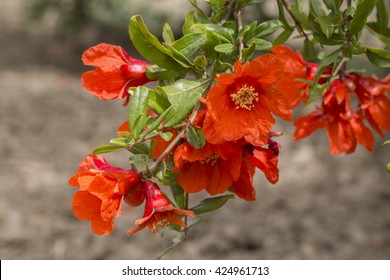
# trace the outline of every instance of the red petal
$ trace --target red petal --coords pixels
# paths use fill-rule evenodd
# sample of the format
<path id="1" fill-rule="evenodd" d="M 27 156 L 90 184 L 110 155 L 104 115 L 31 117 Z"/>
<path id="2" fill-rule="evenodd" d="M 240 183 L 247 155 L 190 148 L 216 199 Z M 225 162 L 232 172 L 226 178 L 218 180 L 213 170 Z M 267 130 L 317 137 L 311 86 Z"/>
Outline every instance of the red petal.
<path id="1" fill-rule="evenodd" d="M 95 66 L 103 70 L 110 71 L 113 69 L 118 68 L 122 65 L 127 63 L 123 56 L 123 50 L 121 47 L 108 44 L 102 43 L 90 48 L 84 52 L 82 56 L 82 60 L 85 65 Z"/>

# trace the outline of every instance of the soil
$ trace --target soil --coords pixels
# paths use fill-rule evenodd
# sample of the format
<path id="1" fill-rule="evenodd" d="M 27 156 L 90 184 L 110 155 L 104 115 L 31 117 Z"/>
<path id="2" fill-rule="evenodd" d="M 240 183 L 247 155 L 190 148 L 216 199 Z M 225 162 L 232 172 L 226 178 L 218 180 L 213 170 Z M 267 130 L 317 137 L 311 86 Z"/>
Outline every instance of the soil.
<path id="1" fill-rule="evenodd" d="M 66 183 L 76 171 L 77 165 L 94 147 L 107 143 L 110 138 L 115 137 L 116 129 L 127 117 L 126 108 L 121 106 L 121 102 L 99 100 L 83 90 L 80 84 L 80 74 L 84 69 L 80 61 L 80 46 L 76 46 L 63 38 L 51 38 L 0 29 L 0 135 L 0 254 L 0 259 L 153 259 L 171 244 L 171 233 L 164 237 L 144 231 L 130 237 L 125 232 L 134 226 L 134 221 L 141 215 L 141 211 L 125 209 L 112 234 L 103 237 L 94 235 L 88 222 L 76 219 L 71 209 L 72 196 L 75 190 Z M 382 145 L 383 139 L 376 138 L 375 150 L 371 153 L 360 147 L 351 155 L 330 156 L 326 134 L 322 132 L 299 142 L 292 142 L 293 126 L 278 120 L 285 134 L 279 139 L 282 146 L 280 157 L 280 181 L 275 185 L 269 184 L 261 173 L 256 175 L 257 201 L 250 203 L 237 199 L 229 201 L 224 208 L 206 215 L 207 221 L 201 222 L 192 229 L 185 244 L 166 255 L 166 259 L 390 259 L 390 175 L 385 172 L 385 167 L 390 158 L 390 148 Z M 125 167 L 127 155 L 117 152 L 107 156 L 110 163 Z"/>

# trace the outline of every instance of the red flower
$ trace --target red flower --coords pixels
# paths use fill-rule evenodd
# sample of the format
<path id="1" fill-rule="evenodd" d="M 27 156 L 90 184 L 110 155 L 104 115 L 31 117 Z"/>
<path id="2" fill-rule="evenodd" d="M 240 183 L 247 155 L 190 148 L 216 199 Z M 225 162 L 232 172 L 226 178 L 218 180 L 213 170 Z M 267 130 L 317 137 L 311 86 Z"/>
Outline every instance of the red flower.
<path id="1" fill-rule="evenodd" d="M 121 206 L 122 198 L 139 182 L 141 175 L 132 170 L 127 170 L 109 165 L 106 160 L 102 157 L 90 154 L 79 165 L 79 172 L 69 179 L 69 184 L 81 188 L 74 195 L 72 206 L 75 216 L 82 220 L 90 220 L 93 232 L 99 235 L 104 235 L 108 234 L 113 230 L 115 213 L 119 216 L 121 215 Z M 138 195 L 132 199 L 134 204 L 140 204 L 143 200 L 142 196 Z"/>
<path id="2" fill-rule="evenodd" d="M 308 136 L 318 129 L 327 127 L 327 132 L 330 145 L 330 154 L 336 154 L 344 153 L 348 154 L 355 151 L 357 143 L 362 144 L 367 150 L 372 151 L 374 142 L 373 133 L 363 124 L 363 116 L 360 111 L 354 112 L 351 107 L 350 100 L 350 94 L 348 89 L 342 80 L 335 80 L 323 98 L 322 107 L 317 109 L 305 116 L 299 118 L 293 123 L 296 127 L 294 135 L 294 140 L 298 140 Z"/>
<path id="3" fill-rule="evenodd" d="M 268 148 L 259 147 L 255 147 L 249 144 L 243 146 L 243 156 L 240 174 L 239 178 L 232 185 L 232 191 L 241 198 L 246 200 L 251 201 L 255 200 L 256 196 L 255 190 L 253 186 L 253 176 L 255 172 L 255 167 L 261 170 L 265 175 L 268 181 L 274 184 L 278 181 L 279 177 L 278 161 L 279 147 L 277 143 L 270 139 L 269 138 L 268 144 Z"/>
<path id="4" fill-rule="evenodd" d="M 178 214 L 189 216 L 194 216 L 194 212 L 187 210 L 183 210 L 175 208 L 167 199 L 163 194 L 158 186 L 154 183 L 150 181 L 144 181 L 144 187 L 146 196 L 146 200 L 145 209 L 143 217 L 135 222 L 137 227 L 128 231 L 128 235 L 134 234 L 139 231 L 143 229 L 147 226 L 151 232 L 159 232 L 160 229 L 164 228 L 170 224 L 175 224 L 184 227 L 185 224 Z"/>
<path id="5" fill-rule="evenodd" d="M 125 105 L 128 101 L 129 95 L 127 91 L 129 87 L 133 87 L 142 85 L 150 81 L 146 76 L 146 72 L 145 67 L 149 65 L 148 63 L 134 58 L 128 55 L 124 49 L 119 46 L 109 45 L 111 44 L 102 43 L 90 48 L 83 53 L 82 60 L 85 65 L 95 66 L 96 69 L 83 73 L 81 81 L 84 88 L 92 94 L 101 99 L 105 100 L 126 98 Z"/>
<path id="6" fill-rule="evenodd" d="M 366 118 L 370 124 L 381 137 L 384 137 L 383 130 L 390 130 L 390 100 L 387 95 L 388 91 L 390 91 L 390 75 L 384 79 L 380 80 L 375 77 L 361 76 L 357 74 L 350 74 L 348 77 L 353 81 L 356 89 L 356 93 L 361 103 L 360 107 L 364 112 Z"/>
<path id="7" fill-rule="evenodd" d="M 235 74 L 225 73 L 216 78 L 217 84 L 212 87 L 209 93 L 206 101 L 208 110 L 203 125 L 203 131 L 206 138 L 211 144 L 220 144 L 227 141 L 233 141 L 238 140 L 244 137 L 246 141 L 256 146 L 260 146 L 267 143 L 268 137 L 268 133 L 275 121 L 271 113 L 276 115 L 286 120 L 291 120 L 291 106 L 288 99 L 275 85 L 278 79 L 282 78 L 284 74 L 284 63 L 274 55 L 270 54 L 265 54 L 244 65 L 239 61 L 235 63 L 234 68 Z"/>
<path id="8" fill-rule="evenodd" d="M 174 158 L 175 166 L 174 171 L 178 173 L 177 180 L 180 186 L 184 188 L 186 192 L 192 193 L 202 191 L 204 188 L 209 194 L 213 195 L 227 191 L 234 181 L 238 179 L 240 172 L 242 154 L 240 146 L 230 143 L 226 143 L 215 145 L 208 143 L 201 149 L 196 149 L 186 142 L 177 147 L 174 153 Z"/>

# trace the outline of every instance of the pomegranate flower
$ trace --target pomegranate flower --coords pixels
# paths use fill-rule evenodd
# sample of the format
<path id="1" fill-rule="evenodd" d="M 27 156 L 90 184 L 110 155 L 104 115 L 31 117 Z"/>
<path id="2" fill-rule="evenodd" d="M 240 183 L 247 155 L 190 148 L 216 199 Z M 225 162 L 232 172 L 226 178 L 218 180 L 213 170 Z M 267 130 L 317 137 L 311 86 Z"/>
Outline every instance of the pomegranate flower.
<path id="1" fill-rule="evenodd" d="M 85 89 L 98 98 L 105 100 L 126 98 L 124 105 L 128 103 L 129 96 L 128 92 L 128 88 L 142 85 L 150 81 L 146 76 L 146 72 L 145 67 L 149 65 L 148 63 L 134 58 L 128 55 L 124 49 L 119 46 L 109 45 L 111 44 L 102 43 L 88 49 L 83 53 L 82 58 L 84 65 L 95 66 L 95 70 L 88 71 L 83 74 L 81 79 L 82 85 Z"/>
<path id="2" fill-rule="evenodd" d="M 131 235 L 136 233 L 146 227 L 148 227 L 151 232 L 157 233 L 161 229 L 166 227 L 170 224 L 175 224 L 184 227 L 185 225 L 184 221 L 180 217 L 179 215 L 183 215 L 193 217 L 194 213 L 191 211 L 178 209 L 173 206 L 163 194 L 158 186 L 154 183 L 148 180 L 143 183 L 146 197 L 145 209 L 144 213 L 143 218 L 137 220 L 135 223 L 137 227 L 128 231 L 128 234 Z"/>
<path id="3" fill-rule="evenodd" d="M 294 135 L 294 140 L 298 140 L 308 136 L 318 129 L 326 128 L 330 145 L 330 154 L 351 153 L 355 151 L 357 143 L 361 144 L 369 151 L 373 151 L 374 138 L 372 132 L 363 124 L 363 116 L 361 111 L 353 111 L 350 102 L 350 87 L 345 85 L 346 81 L 340 80 L 335 80 L 323 98 L 322 106 L 305 116 L 296 119 L 294 123 L 296 129 Z"/>
<path id="4" fill-rule="evenodd" d="M 128 170 L 109 165 L 106 160 L 102 157 L 90 154 L 79 165 L 78 173 L 68 180 L 71 186 L 79 187 L 80 190 L 74 194 L 72 206 L 75 216 L 81 220 L 90 220 L 93 233 L 100 235 L 107 235 L 113 230 L 115 213 L 119 216 L 121 215 L 122 198 L 125 196 L 132 196 L 127 199 L 131 200 L 133 205 L 138 205 L 143 202 L 144 197 L 139 195 L 139 191 L 135 191 L 133 196 L 133 187 L 138 189 L 137 184 L 141 178 L 141 175 L 132 170 Z"/>
<path id="5" fill-rule="evenodd" d="M 203 125 L 203 131 L 206 138 L 211 144 L 220 144 L 227 141 L 235 141 L 244 138 L 248 142 L 255 146 L 260 146 L 267 143 L 269 130 L 275 121 L 272 115 L 273 114 L 287 120 L 292 120 L 290 101 L 276 86 L 276 82 L 283 77 L 285 65 L 279 58 L 272 54 L 265 54 L 244 65 L 238 60 L 234 66 L 234 74 L 227 73 L 221 75 L 216 78 L 217 84 L 212 87 L 208 95 L 206 102 L 208 111 L 207 111 Z"/>

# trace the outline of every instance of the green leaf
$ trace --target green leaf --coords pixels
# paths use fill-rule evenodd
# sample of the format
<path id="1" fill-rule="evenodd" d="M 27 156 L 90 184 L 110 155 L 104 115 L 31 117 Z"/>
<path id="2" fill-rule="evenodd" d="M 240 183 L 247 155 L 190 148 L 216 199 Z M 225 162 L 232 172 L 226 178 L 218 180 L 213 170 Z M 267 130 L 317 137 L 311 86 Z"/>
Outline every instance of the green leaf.
<path id="1" fill-rule="evenodd" d="M 170 186 L 171 192 L 173 197 L 175 201 L 177 206 L 181 209 L 184 209 L 185 207 L 185 202 L 184 189 L 178 185 L 176 184 L 177 185 Z"/>
<path id="2" fill-rule="evenodd" d="M 255 49 L 258 50 L 268 50 L 272 48 L 273 46 L 274 45 L 270 42 L 262 39 L 256 38 L 255 38 L 248 43 L 252 44 L 250 43 L 255 43 Z"/>
<path id="3" fill-rule="evenodd" d="M 160 135 L 162 139 L 166 141 L 170 141 L 173 135 L 174 134 L 168 131 L 166 132 L 165 132 Z"/>
<path id="4" fill-rule="evenodd" d="M 206 40 L 204 34 L 200 33 L 191 33 L 193 34 L 186 35 L 176 41 L 171 46 L 180 52 L 185 56 L 188 58 L 194 54 L 198 51 L 200 47 L 205 41 Z"/>
<path id="5" fill-rule="evenodd" d="M 94 154 L 98 154 L 109 153 L 123 148 L 123 146 L 111 145 L 103 145 L 95 148 L 92 152 Z"/>
<path id="6" fill-rule="evenodd" d="M 129 124 L 131 135 L 133 139 L 137 139 L 140 134 L 146 125 L 148 118 L 147 112 L 148 106 L 148 101 L 149 93 L 148 88 L 141 86 L 136 88 L 131 98 L 129 110 Z"/>
<path id="7" fill-rule="evenodd" d="M 365 25 L 367 21 L 367 18 L 371 13 L 376 4 L 376 0 L 363 0 L 357 5 L 356 12 L 354 16 L 350 25 L 349 31 L 351 35 L 357 35 L 357 33 L 361 31 Z"/>
<path id="8" fill-rule="evenodd" d="M 197 205 L 190 209 L 191 210 L 196 214 L 194 215 L 199 215 L 205 213 L 216 210 L 225 205 L 226 202 L 230 199 L 234 199 L 236 195 L 232 194 L 228 194 L 230 195 L 226 195 L 220 196 L 207 198 L 203 200 Z"/>
<path id="9" fill-rule="evenodd" d="M 386 169 L 389 174 L 390 172 L 390 161 L 387 165 Z"/>
<path id="10" fill-rule="evenodd" d="M 302 10 L 302 8 L 300 4 L 300 1 L 297 1 L 295 4 L 291 5 L 291 12 L 295 18 L 300 24 L 302 27 L 302 28 L 311 30 L 315 32 L 319 32 L 321 29 L 318 24 L 308 19 L 308 17 Z"/>
<path id="11" fill-rule="evenodd" d="M 311 40 L 310 40 L 306 38 L 304 41 L 304 43 L 302 49 L 302 53 L 305 59 L 310 60 L 314 59 L 315 57 L 315 53 L 314 46 Z"/>
<path id="12" fill-rule="evenodd" d="M 381 49 L 371 48 L 367 48 L 366 55 L 369 60 L 374 64 L 380 67 L 387 68 L 389 68 L 390 66 L 390 51 L 388 51 Z"/>
<path id="13" fill-rule="evenodd" d="M 162 37 L 165 43 L 170 44 L 174 42 L 175 40 L 174 35 L 170 26 L 168 23 L 165 23 L 163 27 L 163 30 Z"/>
<path id="14" fill-rule="evenodd" d="M 315 21 L 319 23 L 322 31 L 326 36 L 329 39 L 333 33 L 338 27 L 340 23 L 338 18 L 325 16 L 321 16 L 315 19 Z"/>
<path id="15" fill-rule="evenodd" d="M 349 43 L 347 47 L 348 47 L 349 52 L 353 55 L 358 55 L 362 54 L 366 52 L 367 48 L 366 48 L 360 44 L 358 40 L 355 39 L 357 38 L 353 38 L 350 43 Z"/>
<path id="16" fill-rule="evenodd" d="M 323 0 L 324 4 L 326 5 L 328 9 L 332 10 L 334 14 L 338 14 L 340 11 L 340 7 L 343 1 L 344 0 Z"/>
<path id="17" fill-rule="evenodd" d="M 273 46 L 279 45 L 282 44 L 289 39 L 292 34 L 294 30 L 292 29 L 286 29 L 277 36 L 277 38 L 272 42 Z"/>
<path id="18" fill-rule="evenodd" d="M 340 52 L 340 49 L 338 49 L 324 56 L 319 65 L 314 78 L 313 89 L 314 90 L 315 90 L 319 79 L 321 75 L 325 68 L 336 61 L 337 61 L 339 52 Z"/>
<path id="19" fill-rule="evenodd" d="M 386 4 L 385 4 L 384 0 L 377 0 L 376 5 L 377 12 L 376 16 L 378 25 L 381 32 L 385 31 L 388 28 L 389 16 Z"/>
<path id="20" fill-rule="evenodd" d="M 195 128 L 192 126 L 190 125 L 186 127 L 186 138 L 190 145 L 196 149 L 199 149 L 203 147 L 206 143 L 206 141 L 201 129 Z"/>
<path id="21" fill-rule="evenodd" d="M 199 24 L 194 24 L 192 27 L 195 33 L 202 33 L 206 31 L 210 31 L 221 37 L 227 43 L 234 43 L 234 37 L 233 39 L 234 30 L 214 24 L 205 24 L 197 23 Z"/>
<path id="22" fill-rule="evenodd" d="M 147 77 L 151 80 L 169 80 L 174 79 L 177 73 L 173 71 L 167 70 L 156 65 L 149 65 L 151 66 L 146 66 L 146 73 Z"/>
<path id="23" fill-rule="evenodd" d="M 326 37 L 325 34 L 321 33 L 313 33 L 313 35 L 314 39 L 318 41 L 320 44 L 325 45 L 333 46 L 336 45 L 340 45 L 344 43 L 345 41 L 344 37 L 342 35 L 338 34 L 334 34 L 329 38 Z"/>
<path id="24" fill-rule="evenodd" d="M 166 116 L 169 112 L 172 107 L 170 107 L 166 110 L 149 126 L 148 131 L 145 135 L 145 136 L 152 132 L 156 129 L 158 128 L 158 127 L 162 122 Z"/>
<path id="25" fill-rule="evenodd" d="M 310 3 L 310 13 L 312 14 L 313 18 L 321 17 L 326 15 L 321 3 L 319 0 L 311 0 Z"/>
<path id="26" fill-rule="evenodd" d="M 388 140 L 387 140 L 382 144 L 385 145 L 390 144 L 390 139 Z"/>
<path id="27" fill-rule="evenodd" d="M 137 15 L 131 17 L 129 24 L 129 34 L 134 46 L 141 55 L 150 61 L 165 69 L 177 71 L 183 71 L 189 67 L 176 60 L 173 55 L 172 52 L 162 45 L 156 37 L 150 33 L 143 21 L 142 17 Z"/>
<path id="28" fill-rule="evenodd" d="M 185 119 L 188 114 L 193 108 L 196 104 L 202 94 L 210 84 L 211 80 L 207 79 L 193 80 L 193 81 L 181 79 L 175 82 L 171 85 L 162 87 L 158 87 L 157 90 L 163 92 L 168 98 L 172 106 L 172 108 L 168 114 L 165 121 L 165 126 L 169 127 L 178 124 Z"/>
<path id="29" fill-rule="evenodd" d="M 283 24 L 280 20 L 271 20 L 263 22 L 256 28 L 254 37 L 262 38 L 273 33 L 279 28 L 284 25 Z"/>
<path id="30" fill-rule="evenodd" d="M 114 139 L 110 139 L 110 144 L 123 147 L 127 147 L 128 143 L 127 142 L 124 138 L 112 138 Z"/>
<path id="31" fill-rule="evenodd" d="M 278 9 L 279 13 L 279 21 L 281 21 L 282 22 L 284 27 L 289 30 L 293 29 L 289 24 L 286 19 L 284 9 L 283 4 L 281 0 L 277 0 Z"/>
<path id="32" fill-rule="evenodd" d="M 188 1 L 196 10 L 198 15 L 203 21 L 207 22 L 209 21 L 207 16 L 203 11 L 198 5 L 196 0 L 188 0 Z"/>
<path id="33" fill-rule="evenodd" d="M 149 148 L 147 144 L 143 142 L 139 143 L 137 143 L 131 146 L 130 148 L 130 152 L 134 154 L 141 154 L 148 155 L 149 153 Z"/>
<path id="34" fill-rule="evenodd" d="M 246 59 L 250 59 L 253 55 L 254 54 L 256 49 L 256 45 L 255 42 L 251 42 L 249 48 L 244 48 L 242 54 L 243 52 L 243 58 Z"/>
<path id="35" fill-rule="evenodd" d="M 165 95 L 161 94 L 149 89 L 149 91 L 148 96 L 149 94 L 148 103 L 149 107 L 156 113 L 160 115 L 164 113 L 170 106 L 171 105 L 169 101 Z"/>
<path id="36" fill-rule="evenodd" d="M 236 48 L 236 45 L 231 43 L 223 43 L 225 44 L 220 44 L 216 46 L 215 47 L 215 51 L 222 53 L 229 53 L 233 52 Z"/>
<path id="37" fill-rule="evenodd" d="M 194 10 L 188 13 L 185 19 L 185 21 L 182 27 L 182 31 L 183 35 L 188 35 L 193 33 L 194 32 L 192 28 L 193 25 L 198 22 L 194 16 L 195 12 Z"/>
<path id="38" fill-rule="evenodd" d="M 194 65 L 196 69 L 198 69 L 202 71 L 206 71 L 207 63 L 207 58 L 203 55 L 201 56 L 197 56 L 194 61 Z"/>
<path id="39" fill-rule="evenodd" d="M 377 37 L 385 44 L 389 47 L 390 47 L 390 28 L 381 29 L 378 22 L 368 22 L 367 25 L 370 28 L 375 32 Z"/>

